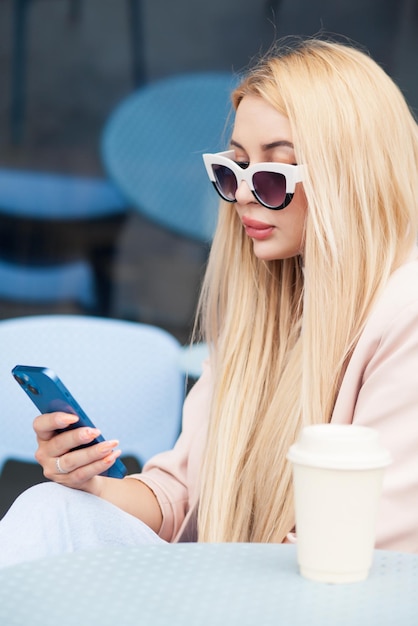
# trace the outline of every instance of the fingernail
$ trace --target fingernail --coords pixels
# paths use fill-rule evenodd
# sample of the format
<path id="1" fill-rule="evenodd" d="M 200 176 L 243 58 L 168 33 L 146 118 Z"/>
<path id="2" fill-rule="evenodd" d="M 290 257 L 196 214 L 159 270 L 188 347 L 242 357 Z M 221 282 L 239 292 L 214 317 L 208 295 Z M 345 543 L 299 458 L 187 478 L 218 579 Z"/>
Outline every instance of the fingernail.
<path id="1" fill-rule="evenodd" d="M 81 429 L 80 434 L 80 440 L 82 441 L 89 442 L 100 434 L 100 430 L 96 428 L 92 428 L 89 427 Z"/>
<path id="2" fill-rule="evenodd" d="M 103 459 L 103 461 L 106 465 L 110 465 L 114 463 L 114 462 L 121 454 L 121 450 L 114 450 L 114 451 Z"/>
<path id="3" fill-rule="evenodd" d="M 119 441 L 117 440 L 112 440 L 110 441 L 106 441 L 100 444 L 99 443 L 100 449 L 100 451 L 104 454 L 105 454 L 112 451 L 115 447 L 119 445 Z"/>
<path id="4" fill-rule="evenodd" d="M 64 428 L 70 425 L 71 424 L 75 423 L 79 420 L 78 416 L 70 414 L 68 414 L 57 417 L 57 425 L 62 428 Z"/>

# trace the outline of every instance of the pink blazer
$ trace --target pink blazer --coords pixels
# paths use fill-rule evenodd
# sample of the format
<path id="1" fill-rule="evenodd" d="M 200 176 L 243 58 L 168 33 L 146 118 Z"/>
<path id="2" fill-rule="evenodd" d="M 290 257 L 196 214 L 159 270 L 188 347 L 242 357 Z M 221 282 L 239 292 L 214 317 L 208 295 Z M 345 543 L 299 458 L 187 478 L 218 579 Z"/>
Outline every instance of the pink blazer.
<path id="1" fill-rule="evenodd" d="M 376 547 L 418 553 L 418 261 L 414 252 L 414 258 L 394 272 L 370 316 L 351 358 L 343 380 L 332 417 L 332 422 L 360 424 L 378 429 L 382 443 L 391 451 L 393 463 L 386 471 L 377 529 Z M 210 365 L 205 362 L 203 373 L 186 398 L 183 417 L 183 430 L 173 450 L 159 454 L 148 462 L 141 473 L 134 476 L 147 484 L 156 494 L 163 513 L 163 521 L 159 536 L 169 541 L 197 541 L 195 513 L 198 499 L 198 472 L 205 445 L 211 389 Z"/>

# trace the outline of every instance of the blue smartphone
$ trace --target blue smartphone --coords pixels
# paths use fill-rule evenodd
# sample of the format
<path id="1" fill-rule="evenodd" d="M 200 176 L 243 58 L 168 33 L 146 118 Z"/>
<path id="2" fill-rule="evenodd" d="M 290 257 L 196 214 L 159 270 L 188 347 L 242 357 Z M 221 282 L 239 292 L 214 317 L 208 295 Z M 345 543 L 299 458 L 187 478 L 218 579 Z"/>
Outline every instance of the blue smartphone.
<path id="1" fill-rule="evenodd" d="M 55 373 L 50 369 L 44 367 L 17 365 L 12 369 L 12 374 L 20 386 L 26 393 L 41 413 L 48 413 L 60 411 L 77 415 L 79 417 L 79 421 L 61 430 L 67 430 L 86 426 L 95 428 L 94 425 Z M 101 475 L 116 478 L 122 478 L 126 475 L 127 470 L 123 462 L 118 458 L 112 466 Z M 104 437 L 100 435 L 91 442 L 80 446 L 80 448 L 92 445 L 99 442 L 104 441 Z"/>

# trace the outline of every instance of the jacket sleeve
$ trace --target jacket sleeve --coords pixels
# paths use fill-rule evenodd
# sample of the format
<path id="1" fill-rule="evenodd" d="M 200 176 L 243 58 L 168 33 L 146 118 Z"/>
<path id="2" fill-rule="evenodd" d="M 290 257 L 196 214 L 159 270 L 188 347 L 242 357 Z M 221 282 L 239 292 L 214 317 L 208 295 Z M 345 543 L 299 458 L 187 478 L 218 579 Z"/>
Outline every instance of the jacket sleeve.
<path id="1" fill-rule="evenodd" d="M 162 525 L 159 532 L 160 537 L 168 541 L 173 541 L 184 521 L 187 514 L 197 498 L 198 482 L 198 471 L 204 448 L 206 437 L 211 392 L 210 371 L 209 363 L 205 362 L 202 375 L 189 392 L 184 404 L 183 413 L 182 431 L 173 449 L 156 455 L 145 464 L 141 473 L 129 476 L 140 480 L 150 487 L 156 496 L 162 512 L 163 518 Z"/>

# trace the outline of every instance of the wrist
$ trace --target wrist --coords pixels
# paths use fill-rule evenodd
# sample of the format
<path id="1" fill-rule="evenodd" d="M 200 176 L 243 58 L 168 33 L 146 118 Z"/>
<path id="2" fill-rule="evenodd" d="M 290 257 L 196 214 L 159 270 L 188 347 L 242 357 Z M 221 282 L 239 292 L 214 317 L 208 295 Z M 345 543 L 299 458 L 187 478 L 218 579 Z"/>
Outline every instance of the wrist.
<path id="1" fill-rule="evenodd" d="M 98 475 L 90 479 L 82 488 L 85 491 L 89 493 L 98 497 L 103 497 L 103 492 L 104 492 L 106 477 Z"/>

